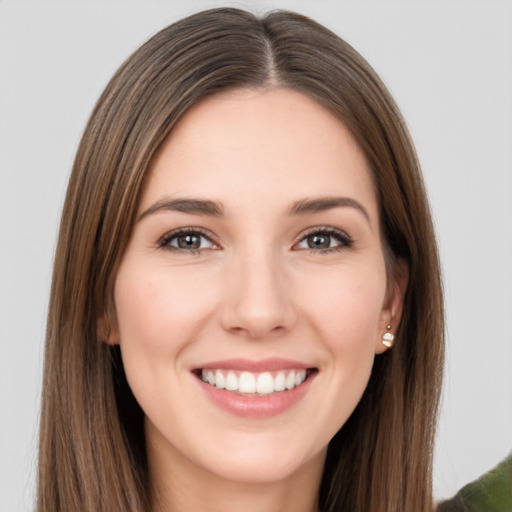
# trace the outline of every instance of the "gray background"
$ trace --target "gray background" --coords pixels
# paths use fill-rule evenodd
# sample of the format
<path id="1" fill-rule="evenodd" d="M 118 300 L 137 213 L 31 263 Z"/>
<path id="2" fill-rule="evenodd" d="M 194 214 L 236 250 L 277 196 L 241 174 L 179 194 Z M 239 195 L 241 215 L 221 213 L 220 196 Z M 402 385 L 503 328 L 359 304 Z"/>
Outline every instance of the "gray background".
<path id="1" fill-rule="evenodd" d="M 293 9 L 313 17 L 343 36 L 361 52 L 384 78 L 405 114 L 420 154 L 438 231 L 444 269 L 448 320 L 448 362 L 442 414 L 435 463 L 435 490 L 438 497 L 448 496 L 499 461 L 512 448 L 512 171 L 512 2 L 503 0 L 461 1 L 275 1 L 229 3 L 262 12 L 273 6 Z M 66 183 L 80 135 L 96 98 L 117 66 L 145 39 L 174 20 L 199 9 L 220 4 L 212 1 L 102 1 L 0 1 L 0 512 L 18 512 L 32 509 L 44 328 L 54 244 Z"/>

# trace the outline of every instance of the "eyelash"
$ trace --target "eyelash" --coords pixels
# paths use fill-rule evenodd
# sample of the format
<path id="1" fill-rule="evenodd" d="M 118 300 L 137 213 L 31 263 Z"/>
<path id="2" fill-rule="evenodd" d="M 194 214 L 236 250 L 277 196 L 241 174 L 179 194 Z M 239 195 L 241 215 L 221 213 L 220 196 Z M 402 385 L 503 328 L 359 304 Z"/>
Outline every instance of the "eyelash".
<path id="1" fill-rule="evenodd" d="M 294 247 L 308 238 L 314 235 L 327 236 L 335 239 L 339 244 L 335 246 L 322 249 L 305 248 L 303 249 L 314 254 L 327 254 L 340 251 L 351 248 L 353 245 L 353 239 L 348 234 L 341 230 L 332 227 L 324 226 L 317 226 L 319 227 L 310 228 L 306 233 L 302 234 L 299 240 L 294 245 Z"/>
<path id="2" fill-rule="evenodd" d="M 309 248 L 304 248 L 307 252 L 315 254 L 326 254 L 340 251 L 349 248 L 353 246 L 353 241 L 351 237 L 344 232 L 335 228 L 324 226 L 311 228 L 300 236 L 297 242 L 292 246 L 295 247 L 313 235 L 330 237 L 335 239 L 338 243 L 337 246 L 317 249 Z M 212 240 L 212 235 L 199 228 L 181 228 L 164 235 L 158 242 L 158 248 L 166 249 L 178 254 L 196 255 L 207 248 L 180 248 L 171 245 L 172 241 L 181 236 L 190 235 L 198 236 L 207 240 L 211 244 L 218 248 L 218 244 Z"/>
<path id="3" fill-rule="evenodd" d="M 180 248 L 171 245 L 171 242 L 181 236 L 190 235 L 196 235 L 209 241 L 214 246 L 219 247 L 212 239 L 210 234 L 199 228 L 180 228 L 164 235 L 158 242 L 158 248 L 166 249 L 178 254 L 189 254 L 196 255 L 200 253 L 200 251 L 206 248 L 199 248 L 195 249 L 187 248 Z"/>

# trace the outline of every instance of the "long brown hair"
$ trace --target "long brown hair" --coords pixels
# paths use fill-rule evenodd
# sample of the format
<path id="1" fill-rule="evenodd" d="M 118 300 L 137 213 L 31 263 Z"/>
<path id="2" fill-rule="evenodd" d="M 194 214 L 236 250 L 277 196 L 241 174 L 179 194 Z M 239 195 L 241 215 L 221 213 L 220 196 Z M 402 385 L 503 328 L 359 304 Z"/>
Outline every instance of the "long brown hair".
<path id="1" fill-rule="evenodd" d="M 127 384 L 118 350 L 102 342 L 97 332 L 98 318 L 116 318 L 112 292 L 117 270 L 131 233 L 141 191 L 153 155 L 187 109 L 207 96 L 233 87 L 284 87 L 300 91 L 319 101 L 349 128 L 366 155 L 372 169 L 379 198 L 389 273 L 398 257 L 408 262 L 410 275 L 402 319 L 394 348 L 376 358 L 369 384 L 356 410 L 330 443 L 318 502 L 321 511 L 382 512 L 425 512 L 431 510 L 432 452 L 443 362 L 443 306 L 437 251 L 430 213 L 414 148 L 400 113 L 380 79 L 362 57 L 344 41 L 311 19 L 293 13 L 277 11 L 260 18 L 241 10 L 224 8 L 200 12 L 163 29 L 132 55 L 113 76 L 94 109 L 78 149 L 66 197 L 55 260 L 47 329 L 40 438 L 38 512 L 107 511 L 147 511 L 151 509 L 142 413 Z"/>

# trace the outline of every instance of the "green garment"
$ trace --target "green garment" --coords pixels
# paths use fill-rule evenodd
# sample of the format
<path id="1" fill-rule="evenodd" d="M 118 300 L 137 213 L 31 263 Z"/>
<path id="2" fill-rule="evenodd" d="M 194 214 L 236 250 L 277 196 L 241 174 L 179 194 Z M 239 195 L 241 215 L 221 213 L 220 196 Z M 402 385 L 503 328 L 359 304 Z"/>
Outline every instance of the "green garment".
<path id="1" fill-rule="evenodd" d="M 506 459 L 493 469 L 477 480 L 467 485 L 460 490 L 455 497 L 447 501 L 441 503 L 438 507 L 437 512 L 512 512 L 512 453 Z"/>

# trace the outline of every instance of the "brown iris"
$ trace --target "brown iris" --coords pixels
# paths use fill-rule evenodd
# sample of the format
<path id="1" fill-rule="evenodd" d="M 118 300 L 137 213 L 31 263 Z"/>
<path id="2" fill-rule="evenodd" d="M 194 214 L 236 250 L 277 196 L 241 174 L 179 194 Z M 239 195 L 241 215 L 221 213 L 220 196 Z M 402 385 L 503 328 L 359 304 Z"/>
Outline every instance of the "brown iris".
<path id="1" fill-rule="evenodd" d="M 199 249 L 201 245 L 201 236 L 194 234 L 185 234 L 177 237 L 177 246 L 182 249 Z"/>
<path id="2" fill-rule="evenodd" d="M 331 242 L 330 235 L 322 234 L 314 234 L 307 237 L 307 243 L 309 248 L 316 249 L 322 249 L 329 248 Z"/>

